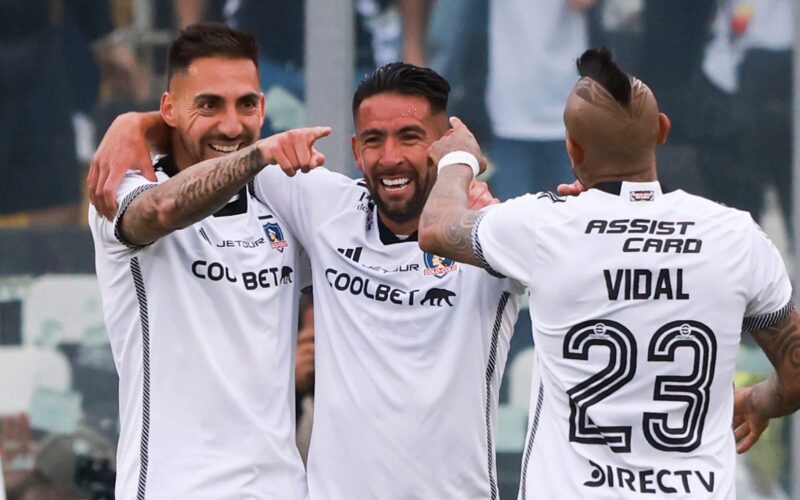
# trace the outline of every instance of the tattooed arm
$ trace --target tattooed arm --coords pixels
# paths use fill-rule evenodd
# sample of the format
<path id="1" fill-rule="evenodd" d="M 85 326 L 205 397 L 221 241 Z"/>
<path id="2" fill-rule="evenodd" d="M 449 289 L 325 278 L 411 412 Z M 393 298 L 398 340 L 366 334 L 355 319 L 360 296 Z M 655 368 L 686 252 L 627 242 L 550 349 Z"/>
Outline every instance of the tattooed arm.
<path id="1" fill-rule="evenodd" d="M 775 368 L 775 372 L 766 380 L 754 386 L 736 391 L 734 422 L 734 430 L 737 443 L 737 452 L 742 453 L 748 450 L 758 439 L 760 435 L 767 426 L 770 419 L 787 415 L 800 408 L 800 315 L 795 308 L 787 316 L 776 324 L 752 333 L 755 339 Z"/>
<path id="2" fill-rule="evenodd" d="M 441 171 L 422 212 L 418 232 L 419 245 L 421 250 L 476 266 L 481 265 L 474 255 L 471 238 L 472 229 L 479 212 L 467 208 L 468 200 L 467 192 L 473 176 L 470 166 L 448 166 Z"/>
<path id="3" fill-rule="evenodd" d="M 275 163 L 289 175 L 293 175 L 298 170 L 306 171 L 324 163 L 325 157 L 313 147 L 316 140 L 328 135 L 331 129 L 327 127 L 315 127 L 289 131 L 269 137 L 237 152 L 202 162 L 188 168 L 167 181 L 141 193 L 129 204 L 118 223 L 120 234 L 126 242 L 136 245 L 148 244 L 176 230 L 190 225 L 214 213 L 227 203 L 255 174 L 267 165 Z"/>
<path id="4" fill-rule="evenodd" d="M 474 203 L 470 196 L 477 186 L 473 181 L 473 174 L 469 166 L 457 164 L 442 169 L 426 202 L 421 216 L 418 231 L 419 246 L 422 250 L 453 259 L 459 262 L 481 266 L 474 254 L 471 239 L 472 229 L 479 212 L 470 208 L 482 205 Z M 485 170 L 486 165 L 478 144 L 471 132 L 458 118 L 450 117 L 452 128 L 442 137 L 430 146 L 429 157 L 433 165 L 437 165 L 440 159 L 448 153 L 455 151 L 466 151 L 478 158 L 481 172 Z M 497 201 L 490 197 L 487 205 Z"/>

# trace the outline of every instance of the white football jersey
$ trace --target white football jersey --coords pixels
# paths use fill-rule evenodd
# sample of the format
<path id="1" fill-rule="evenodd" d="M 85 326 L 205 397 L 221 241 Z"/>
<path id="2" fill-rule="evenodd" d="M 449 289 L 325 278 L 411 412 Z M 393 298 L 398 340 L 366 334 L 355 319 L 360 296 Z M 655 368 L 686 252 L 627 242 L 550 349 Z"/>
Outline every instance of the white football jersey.
<path id="1" fill-rule="evenodd" d="M 306 496 L 305 473 L 294 439 L 295 414 L 294 361 L 299 286 L 309 270 L 302 271 L 299 245 L 268 207 L 243 190 L 216 214 L 140 248 L 127 247 L 115 236 L 115 224 L 98 216 L 90 207 L 90 223 L 95 244 L 97 273 L 102 295 L 105 319 L 120 382 L 119 401 L 121 432 L 118 449 L 116 499 L 226 499 L 302 500 Z M 155 185 L 135 173 L 128 173 L 118 190 L 121 215 L 134 197 Z M 159 183 L 169 178 L 164 172 L 158 171 Z"/>
<path id="2" fill-rule="evenodd" d="M 748 214 L 681 191 L 662 194 L 659 183 L 624 183 L 591 189 L 577 197 L 561 198 L 547 192 L 513 199 L 486 213 L 476 224 L 473 239 L 476 255 L 495 271 L 517 279 L 530 287 L 530 307 L 537 363 L 532 383 L 529 428 L 523 456 L 520 499 L 649 498 L 734 499 L 735 442 L 731 428 L 733 405 L 733 378 L 741 330 L 765 327 L 784 317 L 790 310 L 791 288 L 781 256 Z"/>
<path id="3" fill-rule="evenodd" d="M 493 435 L 499 386 L 518 309 L 519 284 L 492 276 L 484 270 L 420 251 L 415 235 L 401 241 L 383 226 L 365 184 L 321 168 L 289 178 L 274 165 L 256 175 L 256 195 L 266 200 L 299 239 L 311 258 L 314 294 L 316 384 L 314 421 L 308 460 L 309 495 L 312 500 L 395 499 L 399 500 L 472 499 L 497 498 Z"/>

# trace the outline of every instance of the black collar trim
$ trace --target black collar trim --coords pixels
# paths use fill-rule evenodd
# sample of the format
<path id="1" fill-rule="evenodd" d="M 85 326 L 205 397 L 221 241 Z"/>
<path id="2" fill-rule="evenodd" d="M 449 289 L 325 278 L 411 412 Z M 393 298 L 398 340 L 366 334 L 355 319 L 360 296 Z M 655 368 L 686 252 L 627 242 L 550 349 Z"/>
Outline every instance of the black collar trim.
<path id="1" fill-rule="evenodd" d="M 381 242 L 385 245 L 408 242 L 418 242 L 418 232 L 414 231 L 408 238 L 404 239 L 399 238 L 384 224 L 379 214 L 376 213 L 379 231 L 379 235 Z"/>
<path id="2" fill-rule="evenodd" d="M 596 185 L 592 187 L 610 194 L 619 196 L 621 192 L 622 181 L 610 181 L 596 184 Z M 662 195 L 675 190 L 667 187 L 661 182 Z"/>
<path id="3" fill-rule="evenodd" d="M 619 196 L 621 192 L 622 181 L 612 181 L 610 182 L 605 182 L 597 184 L 593 187 L 607 193 Z"/>

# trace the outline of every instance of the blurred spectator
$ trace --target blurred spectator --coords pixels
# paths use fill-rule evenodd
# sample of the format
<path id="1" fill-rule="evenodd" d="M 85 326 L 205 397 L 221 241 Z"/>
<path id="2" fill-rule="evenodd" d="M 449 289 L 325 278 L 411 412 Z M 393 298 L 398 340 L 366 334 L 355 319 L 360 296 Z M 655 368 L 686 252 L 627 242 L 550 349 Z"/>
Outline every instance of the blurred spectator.
<path id="1" fill-rule="evenodd" d="M 535 2 L 523 0 L 489 0 L 489 69 L 487 87 L 487 105 L 494 135 L 490 153 L 497 170 L 490 182 L 494 195 L 503 200 L 529 192 L 555 189 L 559 183 L 572 181 L 573 177 L 564 143 L 563 105 L 575 80 L 575 60 L 588 46 L 586 10 L 594 4 L 594 0 L 542 0 Z"/>
<path id="2" fill-rule="evenodd" d="M 30 479 L 32 472 L 35 449 L 30 423 L 27 414 L 13 414 L 0 417 L 0 460 L 2 464 L 3 480 L 9 500 L 16 499 L 25 488 Z"/>
<path id="3" fill-rule="evenodd" d="M 709 196 L 719 201 L 748 211 L 759 221 L 763 213 L 765 189 L 771 186 L 778 191 L 781 210 L 788 230 L 792 228 L 791 108 L 792 82 L 792 25 L 791 0 L 722 0 L 712 25 L 713 37 L 706 47 L 702 65 L 703 76 L 698 83 L 696 102 L 692 121 Z"/>
<path id="4" fill-rule="evenodd" d="M 792 228 L 792 79 L 792 67 L 793 19 L 791 0 L 739 0 L 732 11 L 731 26 L 734 36 L 743 36 L 745 49 L 739 71 L 740 97 L 745 119 L 742 125 L 742 139 L 747 141 L 747 147 L 743 148 L 743 168 L 752 181 L 740 198 L 758 221 L 763 213 L 765 188 L 771 186 L 777 189 L 781 209 L 788 230 Z"/>
<path id="5" fill-rule="evenodd" d="M 659 107 L 677 125 L 670 133 L 670 143 L 685 143 L 685 126 L 693 117 L 692 101 L 689 99 L 692 77 L 700 66 L 712 16 L 717 0 L 648 0 L 643 2 L 642 22 L 643 26 L 637 76 L 646 81 L 654 93 L 659 96 Z"/>
<path id="6" fill-rule="evenodd" d="M 406 62 L 419 66 L 430 67 L 446 78 L 452 87 L 448 107 L 450 114 L 461 118 L 482 144 L 490 145 L 492 135 L 485 100 L 487 65 L 487 32 L 488 0 L 452 0 L 436 2 L 432 0 L 399 0 L 403 26 L 403 57 Z M 453 23 L 452 19 L 459 19 L 458 23 Z"/>
<path id="7" fill-rule="evenodd" d="M 100 92 L 92 113 L 95 129 L 95 138 L 102 136 L 116 116 L 128 111 L 142 111 L 157 108 L 159 104 L 157 97 L 150 94 L 150 72 L 139 63 L 132 48 L 132 42 L 119 32 L 114 32 L 99 40 L 93 44 L 95 58 L 101 74 Z"/>
<path id="8" fill-rule="evenodd" d="M 115 475 L 114 468 L 114 447 L 106 438 L 86 428 L 82 428 L 69 435 L 51 435 L 43 439 L 36 455 L 33 471 L 16 498 L 23 500 L 113 500 Z"/>
<path id="9" fill-rule="evenodd" d="M 641 29 L 634 66 L 629 70 L 647 82 L 655 94 L 659 96 L 659 106 L 671 119 L 675 126 L 671 129 L 669 141 L 659 151 L 659 175 L 662 182 L 670 188 L 681 188 L 697 194 L 706 194 L 705 184 L 695 143 L 690 132 L 690 124 L 697 119 L 696 104 L 692 97 L 695 77 L 699 71 L 710 24 L 717 0 L 648 0 L 641 2 Z"/>

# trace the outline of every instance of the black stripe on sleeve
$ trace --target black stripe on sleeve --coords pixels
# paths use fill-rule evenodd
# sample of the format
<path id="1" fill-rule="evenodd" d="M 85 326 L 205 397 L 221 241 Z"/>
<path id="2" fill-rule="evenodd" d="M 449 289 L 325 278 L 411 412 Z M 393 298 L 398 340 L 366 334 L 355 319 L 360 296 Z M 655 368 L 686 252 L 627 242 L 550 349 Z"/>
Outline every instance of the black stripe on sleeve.
<path id="1" fill-rule="evenodd" d="M 794 307 L 794 303 L 791 299 L 786 305 L 777 311 L 767 314 L 744 318 L 741 330 L 753 332 L 769 327 L 781 321 L 786 318 Z"/>
<path id="2" fill-rule="evenodd" d="M 486 391 L 485 418 L 487 437 L 488 463 L 488 470 L 490 482 L 491 500 L 496 500 L 498 497 L 498 491 L 494 459 L 494 449 L 491 419 L 491 411 L 493 399 L 491 383 L 495 373 L 499 333 L 502 325 L 503 315 L 510 296 L 510 292 L 503 292 L 499 301 L 496 315 L 493 327 L 490 347 L 489 358 L 487 365 L 485 377 Z"/>
<path id="3" fill-rule="evenodd" d="M 478 234 L 480 224 L 487 212 L 482 210 L 478 215 L 473 225 L 471 233 L 471 238 L 474 255 L 482 267 L 491 275 L 498 278 L 505 278 L 506 276 L 494 270 L 484 257 L 483 251 Z"/>
<path id="4" fill-rule="evenodd" d="M 131 261 L 130 266 L 139 304 L 140 320 L 142 337 L 143 363 L 142 405 L 142 429 L 140 445 L 140 468 L 137 493 L 137 500 L 144 500 L 145 496 L 148 465 L 148 454 L 150 419 L 150 353 L 148 307 L 146 293 L 138 258 L 134 257 Z"/>
<path id="5" fill-rule="evenodd" d="M 543 383 L 540 382 L 538 394 L 537 404 L 526 447 L 522 467 L 522 476 L 520 486 L 521 500 L 527 500 L 526 491 L 526 487 L 528 466 L 532 450 L 533 445 L 537 431 L 543 402 Z"/>
<path id="6" fill-rule="evenodd" d="M 138 250 L 150 245 L 139 245 L 131 243 L 124 239 L 122 235 L 120 226 L 122 218 L 133 200 L 146 190 L 156 187 L 158 184 L 152 183 L 154 184 L 145 184 L 136 188 L 126 196 L 120 205 L 114 222 L 114 235 L 118 241 L 127 247 L 133 250 Z"/>

